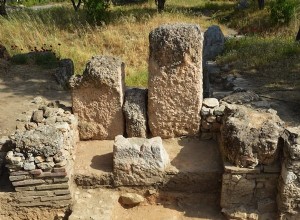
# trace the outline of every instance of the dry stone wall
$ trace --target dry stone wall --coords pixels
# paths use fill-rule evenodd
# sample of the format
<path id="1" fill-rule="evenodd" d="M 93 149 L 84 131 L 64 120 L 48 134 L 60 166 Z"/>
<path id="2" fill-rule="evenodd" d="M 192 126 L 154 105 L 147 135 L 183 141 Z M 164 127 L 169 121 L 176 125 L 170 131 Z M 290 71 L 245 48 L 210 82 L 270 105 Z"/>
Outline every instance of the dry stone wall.
<path id="1" fill-rule="evenodd" d="M 79 140 L 77 127 L 78 123 L 77 119 L 70 111 L 57 107 L 52 103 L 45 103 L 40 106 L 38 110 L 34 111 L 30 121 L 18 126 L 19 129 L 10 137 L 13 147 L 6 155 L 6 166 L 9 171 L 9 179 L 16 190 L 15 197 L 18 206 L 44 206 L 61 207 L 71 205 L 71 195 L 70 191 L 72 170 L 74 156 L 73 151 L 75 144 Z"/>
<path id="2" fill-rule="evenodd" d="M 285 130 L 284 139 L 284 159 L 282 164 L 281 175 L 279 181 L 278 207 L 281 215 L 281 219 L 300 219 L 300 180 L 299 182 L 300 174 L 300 131 L 300 127 L 290 127 Z"/>
<path id="3" fill-rule="evenodd" d="M 124 64 L 120 59 L 107 56 L 95 56 L 87 63 L 86 68 L 82 76 L 75 76 L 69 81 L 72 88 L 72 93 L 73 109 L 74 113 L 78 115 L 79 121 L 79 128 L 80 138 L 84 140 L 93 139 L 108 139 L 113 140 L 115 136 L 124 134 L 125 125 L 122 108 L 124 100 L 125 85 L 124 79 L 125 75 L 124 68 Z"/>
<path id="4" fill-rule="evenodd" d="M 159 136 L 163 138 L 167 138 L 185 135 L 193 136 L 199 134 L 200 124 L 200 113 L 202 102 L 202 47 L 203 35 L 200 30 L 199 26 L 186 24 L 178 24 L 174 25 L 164 25 L 157 28 L 150 33 L 149 38 L 150 44 L 149 67 L 148 96 L 148 108 L 149 124 L 150 130 L 153 136 Z"/>

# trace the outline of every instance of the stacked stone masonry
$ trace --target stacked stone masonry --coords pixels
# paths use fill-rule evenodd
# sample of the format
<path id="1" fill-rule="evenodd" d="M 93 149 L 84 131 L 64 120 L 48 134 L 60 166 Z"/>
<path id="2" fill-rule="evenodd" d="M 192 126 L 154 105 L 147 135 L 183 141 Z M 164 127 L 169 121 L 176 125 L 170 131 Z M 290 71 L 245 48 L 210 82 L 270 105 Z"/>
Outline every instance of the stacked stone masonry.
<path id="1" fill-rule="evenodd" d="M 300 127 L 290 127 L 285 130 L 284 138 L 283 136 L 284 144 L 284 159 L 282 164 L 281 173 L 279 180 L 278 208 L 280 209 L 281 219 L 300 219 L 300 183 L 299 179 L 300 173 Z"/>
<path id="2" fill-rule="evenodd" d="M 79 139 L 77 129 L 78 125 L 77 118 L 68 110 L 57 107 L 52 103 L 44 103 L 40 105 L 39 109 L 33 112 L 31 119 L 22 126 L 18 126 L 18 129 L 10 138 L 12 145 L 12 150 L 8 151 L 6 155 L 6 166 L 9 171 L 9 179 L 14 187 L 16 192 L 14 195 L 18 206 L 40 206 L 63 207 L 71 204 L 71 195 L 70 191 L 73 160 L 73 150 L 76 143 Z"/>

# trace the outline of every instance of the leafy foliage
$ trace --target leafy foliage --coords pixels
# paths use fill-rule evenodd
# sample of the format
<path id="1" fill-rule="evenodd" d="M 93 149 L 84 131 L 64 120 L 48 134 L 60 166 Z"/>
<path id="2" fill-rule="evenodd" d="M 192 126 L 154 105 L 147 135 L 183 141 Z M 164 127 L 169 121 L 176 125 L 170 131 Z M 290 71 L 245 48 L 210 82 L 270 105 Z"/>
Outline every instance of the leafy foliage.
<path id="1" fill-rule="evenodd" d="M 300 6 L 299 0 L 277 0 L 271 4 L 271 19 L 276 23 L 289 23 L 293 18 L 296 14 L 296 8 Z"/>
<path id="2" fill-rule="evenodd" d="M 86 10 L 88 18 L 91 21 L 95 21 L 97 22 L 102 21 L 106 19 L 108 15 L 107 10 L 109 6 L 110 1 L 108 0 L 84 0 L 84 9 Z"/>

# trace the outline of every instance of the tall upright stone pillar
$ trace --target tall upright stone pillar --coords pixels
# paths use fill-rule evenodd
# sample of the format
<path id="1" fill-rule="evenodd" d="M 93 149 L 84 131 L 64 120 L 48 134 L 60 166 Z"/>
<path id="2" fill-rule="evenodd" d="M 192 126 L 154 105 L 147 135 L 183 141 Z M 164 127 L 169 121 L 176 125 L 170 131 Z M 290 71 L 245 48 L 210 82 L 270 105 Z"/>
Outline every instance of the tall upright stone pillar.
<path id="1" fill-rule="evenodd" d="M 125 86 L 124 79 L 125 75 L 124 70 L 124 64 L 120 59 L 107 56 L 94 56 L 87 64 L 83 75 L 79 77 L 75 77 L 70 80 L 70 84 L 73 89 L 72 94 L 73 109 L 74 113 L 78 114 L 79 122 L 79 130 L 80 138 L 84 140 L 91 139 L 113 139 L 118 135 L 123 135 L 125 126 L 122 108 L 124 97 Z"/>
<path id="2" fill-rule="evenodd" d="M 191 136 L 198 134 L 200 126 L 200 113 L 202 102 L 203 83 L 202 82 L 202 58 L 203 36 L 198 25 L 186 24 L 176 24 L 174 25 L 164 25 L 157 28 L 151 32 L 149 36 L 150 46 L 148 91 L 148 113 L 150 130 L 153 136 L 160 136 L 163 138 L 167 138 L 186 135 Z"/>

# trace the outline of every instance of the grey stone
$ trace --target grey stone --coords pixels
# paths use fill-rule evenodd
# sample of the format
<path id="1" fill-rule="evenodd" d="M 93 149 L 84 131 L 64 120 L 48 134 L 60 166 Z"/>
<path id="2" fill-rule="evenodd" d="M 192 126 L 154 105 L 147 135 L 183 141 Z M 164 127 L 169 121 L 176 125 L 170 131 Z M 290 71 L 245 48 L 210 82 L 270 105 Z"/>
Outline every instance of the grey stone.
<path id="1" fill-rule="evenodd" d="M 72 60 L 70 59 L 61 59 L 59 63 L 59 67 L 55 73 L 54 75 L 56 80 L 63 88 L 68 89 L 70 88 L 69 82 L 71 77 L 74 75 L 74 64 Z"/>
<path id="2" fill-rule="evenodd" d="M 219 101 L 215 98 L 205 98 L 203 101 L 203 105 L 209 108 L 213 108 L 219 106 Z"/>
<path id="3" fill-rule="evenodd" d="M 37 167 L 43 170 L 43 171 L 47 171 L 52 169 L 54 167 L 55 163 L 53 162 L 44 162 L 37 164 Z"/>
<path id="4" fill-rule="evenodd" d="M 43 111 L 42 110 L 38 110 L 34 112 L 32 116 L 32 121 L 37 123 L 41 123 L 42 122 L 44 118 L 43 117 Z"/>
<path id="5" fill-rule="evenodd" d="M 260 98 L 259 97 L 255 92 L 251 91 L 247 91 L 245 92 L 238 92 L 230 94 L 230 95 L 223 98 L 222 101 L 224 101 L 228 103 L 235 104 L 243 104 L 252 102 L 257 101 L 259 101 Z"/>
<path id="6" fill-rule="evenodd" d="M 13 141 L 15 144 L 17 148 L 18 148 L 23 152 L 31 153 L 35 156 L 42 155 L 46 156 L 46 157 L 55 155 L 64 145 L 64 137 L 62 133 L 58 131 L 55 127 L 47 125 L 40 125 L 35 130 L 19 131 L 21 132 L 17 131 L 15 132 Z"/>
<path id="7" fill-rule="evenodd" d="M 124 133 L 124 127 L 125 129 L 122 107 L 124 99 L 125 81 L 124 83 L 125 73 L 124 69 L 126 65 L 118 58 L 106 56 L 94 56 L 87 64 L 83 75 L 79 77 L 72 77 L 70 83 L 73 89 L 72 94 L 73 109 L 74 113 L 78 114 L 79 122 L 79 128 L 80 138 L 85 140 L 90 139 L 112 139 L 116 136 Z"/>
<path id="8" fill-rule="evenodd" d="M 216 25 L 212 25 L 206 30 L 204 34 L 203 53 L 203 57 L 204 61 L 210 60 L 214 60 L 223 50 L 224 49 L 225 39 L 223 34 L 219 26 Z"/>
<path id="9" fill-rule="evenodd" d="M 214 115 L 219 116 L 220 116 L 224 115 L 225 107 L 225 105 L 221 105 L 219 106 L 214 108 Z"/>
<path id="10" fill-rule="evenodd" d="M 267 165 L 271 164 L 277 160 L 279 151 L 284 146 L 280 146 L 279 137 L 283 136 L 284 128 L 284 124 L 276 114 L 272 114 L 262 110 L 258 111 L 253 109 L 238 105 L 234 105 L 226 104 L 225 114 L 223 120 L 223 125 L 221 128 L 222 145 L 224 154 L 229 160 L 229 161 L 237 166 L 253 168 L 258 164 L 262 164 Z"/>
<path id="11" fill-rule="evenodd" d="M 125 193 L 120 196 L 121 203 L 125 205 L 136 205 L 144 201 L 144 197 L 138 194 L 134 193 Z"/>
<path id="12" fill-rule="evenodd" d="M 202 104 L 202 95 L 203 91 L 202 82 L 202 47 L 203 35 L 198 25 L 186 24 L 176 24 L 172 25 L 163 25 L 150 32 L 149 39 L 150 43 L 149 66 L 148 97 L 148 107 L 149 127 L 153 136 L 158 136 L 165 138 L 187 135 L 192 136 L 198 134 L 200 129 L 200 112 Z"/>
<path id="13" fill-rule="evenodd" d="M 34 170 L 36 167 L 34 163 L 35 162 L 25 161 L 24 164 L 24 168 L 23 166 L 24 170 L 29 170 L 27 171 L 31 170 Z"/>
<path id="14" fill-rule="evenodd" d="M 127 139 L 120 135 L 115 138 L 113 153 L 113 161 L 114 183 L 116 186 L 125 185 L 150 185 L 161 182 L 163 178 L 164 172 L 170 161 L 167 153 L 162 144 L 162 141 L 160 137 L 150 138 L 152 139 L 138 138 L 129 138 Z"/>
<path id="15" fill-rule="evenodd" d="M 147 135 L 147 127 L 148 123 L 147 118 L 147 90 L 145 89 L 134 88 L 126 90 L 125 95 L 125 102 L 123 106 L 124 116 L 125 114 L 126 128 L 126 132 L 128 137 L 144 137 L 144 139 Z"/>
<path id="16" fill-rule="evenodd" d="M 201 116 L 205 117 L 206 116 L 210 115 L 210 109 L 204 106 L 202 106 L 201 111 Z"/>

